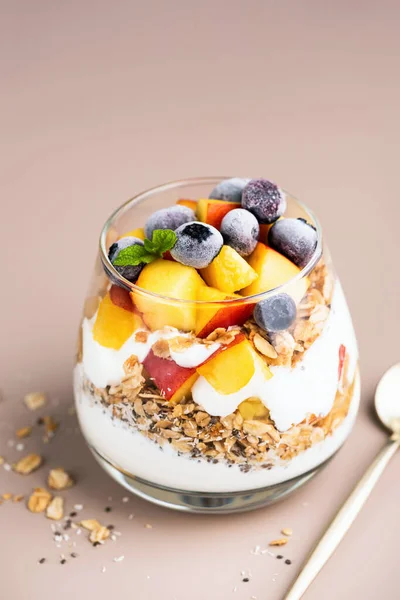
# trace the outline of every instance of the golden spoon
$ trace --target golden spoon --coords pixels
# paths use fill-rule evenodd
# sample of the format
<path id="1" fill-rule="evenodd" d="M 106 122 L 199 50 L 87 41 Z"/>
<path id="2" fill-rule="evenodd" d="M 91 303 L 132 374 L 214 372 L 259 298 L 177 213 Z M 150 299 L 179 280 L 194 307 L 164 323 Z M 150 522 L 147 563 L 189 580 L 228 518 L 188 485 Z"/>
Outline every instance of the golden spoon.
<path id="1" fill-rule="evenodd" d="M 329 559 L 358 515 L 388 463 L 400 445 L 400 362 L 390 368 L 382 377 L 377 387 L 375 395 L 375 408 L 381 422 L 390 430 L 391 434 L 386 443 L 362 477 L 338 512 L 309 556 L 297 578 L 283 600 L 299 600 L 325 564 Z"/>

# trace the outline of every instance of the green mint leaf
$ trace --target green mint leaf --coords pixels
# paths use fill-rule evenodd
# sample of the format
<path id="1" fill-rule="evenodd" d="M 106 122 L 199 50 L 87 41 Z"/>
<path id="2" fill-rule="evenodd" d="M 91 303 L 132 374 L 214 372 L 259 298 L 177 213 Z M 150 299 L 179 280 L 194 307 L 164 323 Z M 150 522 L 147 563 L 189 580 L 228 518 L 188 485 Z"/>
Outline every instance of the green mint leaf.
<path id="1" fill-rule="evenodd" d="M 164 253 L 173 248 L 176 242 L 177 237 L 174 231 L 169 229 L 161 229 L 153 231 L 152 239 L 152 244 L 156 249 L 157 253 L 161 256 Z"/>
<path id="2" fill-rule="evenodd" d="M 116 258 L 113 262 L 113 265 L 118 266 L 136 266 L 142 263 L 148 264 L 157 258 L 156 255 L 147 251 L 144 246 L 138 245 L 134 245 L 128 247 L 121 250 Z"/>
<path id="3" fill-rule="evenodd" d="M 155 230 L 152 235 L 152 240 L 145 238 L 143 246 L 138 244 L 130 246 L 121 250 L 116 259 L 112 262 L 116 266 L 136 266 L 142 263 L 148 264 L 160 257 L 174 246 L 176 241 L 176 233 L 172 230 L 167 229 L 163 230 Z"/>
<path id="4" fill-rule="evenodd" d="M 157 248 L 154 244 L 152 240 L 151 242 L 148 238 L 145 238 L 144 241 L 144 247 L 148 253 L 157 253 Z"/>

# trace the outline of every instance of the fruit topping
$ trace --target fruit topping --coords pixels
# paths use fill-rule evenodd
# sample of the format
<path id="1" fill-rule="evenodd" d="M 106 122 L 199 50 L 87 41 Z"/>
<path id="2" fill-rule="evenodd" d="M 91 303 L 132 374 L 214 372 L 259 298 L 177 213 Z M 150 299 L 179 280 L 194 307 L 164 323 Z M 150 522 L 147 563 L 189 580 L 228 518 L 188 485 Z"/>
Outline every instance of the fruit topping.
<path id="1" fill-rule="evenodd" d="M 268 244 L 289 259 L 299 267 L 302 268 L 308 263 L 312 256 L 317 245 L 317 233 L 315 228 L 302 218 L 288 218 L 280 220 L 276 223 L 271 228 L 268 234 Z"/>
<path id="2" fill-rule="evenodd" d="M 223 328 L 228 329 L 228 327 L 236 325 L 242 325 L 252 315 L 254 304 L 249 303 L 227 304 L 226 306 L 215 304 L 229 299 L 240 298 L 238 295 L 227 295 L 226 293 L 212 287 L 203 286 L 198 289 L 197 300 L 206 303 L 214 303 L 212 304 L 198 305 L 196 316 L 196 327 L 195 332 L 198 338 L 205 338 L 218 328 Z"/>
<path id="3" fill-rule="evenodd" d="M 248 296 L 257 294 L 271 290 L 286 283 L 285 292 L 291 295 L 296 303 L 300 302 L 307 290 L 310 282 L 306 276 L 294 282 L 287 283 L 300 272 L 300 269 L 284 256 L 259 241 L 255 250 L 248 259 L 248 264 L 258 273 L 258 278 L 251 284 L 241 291 L 243 295 Z"/>
<path id="4" fill-rule="evenodd" d="M 258 397 L 250 397 L 239 405 L 238 409 L 243 419 L 247 420 L 251 420 L 263 418 L 268 416 L 269 412 L 265 405 L 261 401 Z"/>
<path id="5" fill-rule="evenodd" d="M 120 255 L 121 251 L 139 246 L 139 247 L 143 248 L 144 242 L 137 237 L 131 237 L 127 236 L 120 239 L 116 242 L 112 244 L 109 250 L 108 257 L 110 261 L 121 276 L 133 283 L 136 281 L 145 263 L 141 262 L 135 265 L 129 264 L 123 265 L 119 265 L 117 260 Z"/>
<path id="6" fill-rule="evenodd" d="M 222 200 L 206 199 L 200 199 L 197 208 L 197 214 L 200 221 L 207 223 L 220 230 L 222 220 L 228 212 L 241 207 L 241 204 Z"/>
<path id="7" fill-rule="evenodd" d="M 145 368 L 155 384 L 161 392 L 162 396 L 173 403 L 181 401 L 185 396 L 189 394 L 192 387 L 199 375 L 197 373 L 195 368 L 185 368 L 170 360 L 156 356 L 152 349 L 143 362 Z"/>
<path id="8" fill-rule="evenodd" d="M 181 263 L 198 269 L 207 267 L 219 253 L 223 245 L 223 238 L 220 232 L 212 226 L 204 223 L 194 221 L 182 225 L 175 230 L 176 238 L 176 242 L 171 251 L 172 258 Z"/>
<path id="9" fill-rule="evenodd" d="M 277 185 L 266 179 L 252 179 L 245 187 L 242 194 L 242 207 L 248 210 L 254 214 L 260 223 L 268 224 L 274 222 L 283 214 L 286 209 L 286 198 L 284 193 Z"/>
<path id="10" fill-rule="evenodd" d="M 143 289 L 168 298 L 182 300 L 193 301 L 197 299 L 199 287 L 204 286 L 204 282 L 196 270 L 192 267 L 186 266 L 177 262 L 161 259 L 157 259 L 144 267 L 137 282 L 137 286 Z M 143 318 L 146 324 L 153 330 L 160 329 L 167 325 L 185 331 L 195 330 L 196 321 L 196 305 L 192 303 L 182 303 L 154 298 L 137 290 L 131 292 L 131 297 L 138 310 L 143 313 Z"/>
<path id="11" fill-rule="evenodd" d="M 224 245 L 216 258 L 212 261 L 210 265 L 201 271 L 202 276 L 208 285 L 230 294 L 244 287 L 249 285 L 257 278 L 257 274 L 245 260 L 230 246 Z"/>
<path id="12" fill-rule="evenodd" d="M 128 237 L 134 237 L 143 240 L 145 239 L 145 233 L 143 228 L 136 228 L 120 236 L 119 240 L 120 239 Z"/>
<path id="13" fill-rule="evenodd" d="M 145 225 L 145 232 L 147 237 L 150 238 L 155 230 L 160 229 L 169 229 L 174 230 L 183 224 L 195 220 L 195 214 L 193 210 L 185 206 L 179 205 L 174 206 L 158 210 L 149 217 Z"/>
<path id="14" fill-rule="evenodd" d="M 259 327 L 267 331 L 276 332 L 288 329 L 294 321 L 296 317 L 296 305 L 292 297 L 285 293 L 279 293 L 258 303 L 254 310 L 254 318 Z"/>
<path id="15" fill-rule="evenodd" d="M 197 207 L 197 200 L 185 199 L 180 199 L 175 203 L 178 205 L 185 206 L 195 211 L 196 211 Z"/>
<path id="16" fill-rule="evenodd" d="M 338 374 L 338 378 L 340 382 L 342 376 L 344 365 L 346 354 L 346 348 L 342 343 L 339 348 L 339 357 Z"/>
<path id="17" fill-rule="evenodd" d="M 110 298 L 115 305 L 120 307 L 128 311 L 133 312 L 134 308 L 132 302 L 129 292 L 125 289 L 116 285 L 111 285 L 109 292 Z"/>
<path id="18" fill-rule="evenodd" d="M 263 371 L 266 379 L 270 379 L 272 375 L 264 361 L 258 357 L 251 344 L 243 335 L 237 335 L 234 341 L 225 349 L 217 353 L 202 365 L 197 368 L 197 372 L 206 379 L 213 388 L 220 393 L 225 395 L 237 392 L 247 385 L 255 373 L 256 365 Z"/>
<path id="19" fill-rule="evenodd" d="M 252 347 L 246 338 L 237 336 L 234 342 L 224 350 L 197 368 L 197 372 L 206 379 L 215 390 L 222 394 L 230 394 L 238 391 L 248 384 L 255 372 L 255 368 Z"/>
<path id="20" fill-rule="evenodd" d="M 259 235 L 259 225 L 257 220 L 253 214 L 246 210 L 238 208 L 226 214 L 221 223 L 221 232 L 226 244 L 232 247 L 242 256 L 248 256 L 253 252 L 256 246 Z"/>
<path id="21" fill-rule="evenodd" d="M 111 294 L 107 294 L 100 303 L 93 329 L 93 336 L 94 340 L 103 346 L 117 350 L 122 346 L 135 330 L 144 327 L 143 322 L 139 315 L 114 303 Z"/>
<path id="22" fill-rule="evenodd" d="M 223 200 L 233 202 L 241 203 L 242 197 L 242 192 L 244 188 L 251 179 L 239 178 L 232 178 L 225 180 L 221 181 L 210 193 L 209 198 Z"/>
<path id="23" fill-rule="evenodd" d="M 112 260 L 115 267 L 131 267 L 147 264 L 161 257 L 173 247 L 176 241 L 176 235 L 174 231 L 169 229 L 163 229 L 161 230 L 154 230 L 152 234 L 152 239 L 145 238 L 143 241 L 139 240 L 134 244 L 127 244 L 125 248 L 120 248 Z M 127 238 L 122 238 L 119 243 L 122 245 Z"/>

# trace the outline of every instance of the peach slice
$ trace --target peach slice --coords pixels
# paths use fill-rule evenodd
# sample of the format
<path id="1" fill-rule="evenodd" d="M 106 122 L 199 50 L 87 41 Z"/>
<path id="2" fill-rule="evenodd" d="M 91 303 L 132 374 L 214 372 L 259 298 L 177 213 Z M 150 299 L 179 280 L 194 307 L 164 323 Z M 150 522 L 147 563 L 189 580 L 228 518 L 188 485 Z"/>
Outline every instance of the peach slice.
<path id="1" fill-rule="evenodd" d="M 208 267 L 200 270 L 201 274 L 208 285 L 230 294 L 246 286 L 248 286 L 258 277 L 257 273 L 248 262 L 241 257 L 231 246 L 224 245 L 217 256 Z"/>
<path id="2" fill-rule="evenodd" d="M 196 320 L 196 304 L 187 304 L 173 301 L 172 299 L 192 301 L 196 300 L 199 288 L 205 285 L 202 279 L 195 269 L 170 260 L 158 259 L 144 267 L 137 281 L 137 286 L 145 290 L 171 298 L 171 302 L 155 298 L 137 291 L 131 291 L 132 301 L 143 315 L 143 319 L 150 329 L 154 330 L 169 326 L 185 331 L 195 330 Z"/>
<path id="3" fill-rule="evenodd" d="M 190 391 L 192 386 L 198 377 L 196 369 L 192 368 L 185 368 L 178 365 L 174 361 L 158 357 L 151 350 L 143 362 L 144 366 L 160 391 L 162 396 L 174 403 L 181 401 Z"/>
<path id="4" fill-rule="evenodd" d="M 254 352 L 248 339 L 243 339 L 242 341 L 229 347 L 197 368 L 198 374 L 204 377 L 216 391 L 225 395 L 235 393 L 248 384 L 255 372 L 255 367 Z"/>
<path id="5" fill-rule="evenodd" d="M 259 419 L 268 416 L 269 411 L 259 398 L 255 397 L 250 397 L 239 405 L 238 409 L 243 419 L 248 420 Z"/>
<path id="6" fill-rule="evenodd" d="M 115 304 L 108 293 L 102 300 L 99 306 L 96 319 L 93 328 L 93 339 L 103 346 L 117 350 L 123 345 L 136 329 L 142 328 L 144 325 L 140 316 L 133 312 Z"/>
<path id="7" fill-rule="evenodd" d="M 145 233 L 143 228 L 136 228 L 122 235 L 119 239 L 127 237 L 135 237 L 140 239 L 143 240 L 145 239 Z"/>
<path id="8" fill-rule="evenodd" d="M 236 305 L 220 306 L 215 307 L 211 305 L 205 306 L 198 305 L 196 316 L 196 335 L 201 338 L 205 338 L 213 331 L 219 327 L 227 328 L 234 325 L 242 325 L 250 316 L 254 308 L 254 304 L 240 304 Z M 237 295 L 229 295 L 215 288 L 206 286 L 201 286 L 198 291 L 197 300 L 205 302 L 220 302 L 227 299 L 234 298 L 241 298 Z"/>
<path id="9" fill-rule="evenodd" d="M 178 205 L 185 206 L 195 211 L 196 211 L 197 207 L 197 203 L 198 204 L 196 200 L 186 199 L 180 199 L 175 203 Z"/>
<path id="10" fill-rule="evenodd" d="M 110 299 L 115 305 L 120 307 L 128 311 L 133 312 L 134 309 L 130 295 L 130 294 L 127 290 L 116 285 L 112 285 L 109 291 Z"/>
<path id="11" fill-rule="evenodd" d="M 223 200 L 205 199 L 200 199 L 197 204 L 197 215 L 200 221 L 210 224 L 219 230 L 221 225 L 222 220 L 225 215 L 232 210 L 241 207 L 241 203 L 227 202 Z"/>
<path id="12" fill-rule="evenodd" d="M 261 224 L 259 225 L 260 229 L 259 236 L 258 240 L 266 245 L 268 245 L 268 235 L 269 231 L 273 225 L 275 223 L 270 223 L 272 224 Z M 277 221 L 281 220 L 284 217 L 278 217 Z"/>
<path id="13" fill-rule="evenodd" d="M 199 376 L 196 368 L 185 368 L 179 365 L 174 361 L 158 357 L 151 350 L 143 362 L 145 368 L 164 397 L 173 403 L 177 403 L 190 393 L 191 388 Z M 232 347 L 246 338 L 243 334 L 238 334 L 228 347 Z M 205 365 L 209 361 L 219 354 L 225 351 L 225 347 L 220 347 L 208 359 L 201 364 Z"/>
<path id="14" fill-rule="evenodd" d="M 258 278 L 245 288 L 241 290 L 241 295 L 248 296 L 268 291 L 286 283 L 300 272 L 300 269 L 284 256 L 259 241 L 254 251 L 248 259 L 248 263 L 255 271 L 258 275 Z M 286 286 L 283 291 L 291 295 L 297 304 L 304 296 L 309 286 L 309 281 L 307 276 L 297 281 Z"/>

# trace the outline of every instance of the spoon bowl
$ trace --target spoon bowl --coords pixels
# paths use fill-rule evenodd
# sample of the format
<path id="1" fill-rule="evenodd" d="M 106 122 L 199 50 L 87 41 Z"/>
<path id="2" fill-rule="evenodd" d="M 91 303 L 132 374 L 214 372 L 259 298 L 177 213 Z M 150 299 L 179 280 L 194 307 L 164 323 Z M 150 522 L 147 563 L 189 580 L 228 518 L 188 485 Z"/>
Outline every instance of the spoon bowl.
<path id="1" fill-rule="evenodd" d="M 392 432 L 400 434 L 400 363 L 397 363 L 388 369 L 383 376 L 377 386 L 375 396 L 375 408 L 380 421 Z"/>

